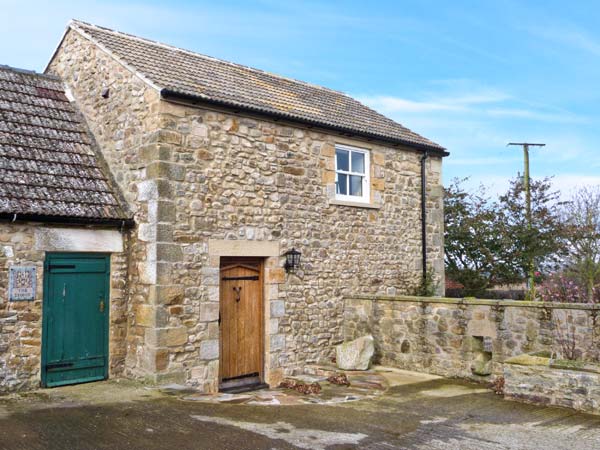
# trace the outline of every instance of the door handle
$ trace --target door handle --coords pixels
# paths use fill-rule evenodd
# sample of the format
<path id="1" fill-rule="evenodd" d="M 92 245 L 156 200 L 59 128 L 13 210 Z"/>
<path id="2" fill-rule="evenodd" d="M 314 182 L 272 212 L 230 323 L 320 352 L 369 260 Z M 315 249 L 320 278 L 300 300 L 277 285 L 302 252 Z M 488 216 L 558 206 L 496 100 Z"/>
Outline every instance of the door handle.
<path id="1" fill-rule="evenodd" d="M 236 293 L 236 302 L 239 302 L 241 299 L 241 291 L 242 287 L 241 286 L 239 287 L 233 287 L 233 289 Z"/>
<path id="2" fill-rule="evenodd" d="M 105 304 L 104 300 L 101 300 L 99 304 L 99 312 L 102 313 L 105 311 Z"/>

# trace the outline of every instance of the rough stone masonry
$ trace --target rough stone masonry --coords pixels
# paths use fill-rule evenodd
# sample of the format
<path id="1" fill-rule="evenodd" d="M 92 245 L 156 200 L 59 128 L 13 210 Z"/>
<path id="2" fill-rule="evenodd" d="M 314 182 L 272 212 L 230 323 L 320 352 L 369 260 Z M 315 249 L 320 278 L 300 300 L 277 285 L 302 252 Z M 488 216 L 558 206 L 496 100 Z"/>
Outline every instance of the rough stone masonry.
<path id="1" fill-rule="evenodd" d="M 157 91 L 108 53 L 77 32 L 69 30 L 48 69 L 63 78 L 87 120 L 111 170 L 135 214 L 137 228 L 128 241 L 127 341 L 124 373 L 130 376 L 192 383 L 210 391 L 217 389 L 219 348 L 218 312 L 219 308 L 218 273 L 220 256 L 265 256 L 265 366 L 268 383 L 306 363 L 331 360 L 334 345 L 342 341 L 343 297 L 355 293 L 389 294 L 406 293 L 421 280 L 420 189 L 420 152 L 406 147 L 391 147 L 378 142 L 345 137 L 329 132 L 203 106 L 164 101 Z M 351 144 L 371 152 L 371 201 L 368 207 L 343 206 L 333 203 L 335 177 L 334 164 L 335 144 Z M 443 284 L 443 247 L 441 157 L 431 156 L 426 163 L 429 265 L 434 268 L 439 286 Z M 285 274 L 281 254 L 294 246 L 302 252 L 301 269 L 294 276 Z M 100 95 L 108 88 L 109 96 Z"/>

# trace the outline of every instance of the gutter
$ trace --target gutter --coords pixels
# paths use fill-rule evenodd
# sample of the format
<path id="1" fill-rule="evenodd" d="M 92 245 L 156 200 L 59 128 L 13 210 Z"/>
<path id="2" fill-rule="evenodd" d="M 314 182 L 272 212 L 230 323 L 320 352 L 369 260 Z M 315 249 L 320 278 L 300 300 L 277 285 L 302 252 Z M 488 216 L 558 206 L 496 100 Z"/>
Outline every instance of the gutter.
<path id="1" fill-rule="evenodd" d="M 428 153 L 444 157 L 450 155 L 447 151 L 440 147 L 427 145 L 413 142 L 406 140 L 390 138 L 373 133 L 362 131 L 358 131 L 349 128 L 327 124 L 312 120 L 294 117 L 286 114 L 273 111 L 269 111 L 261 108 L 248 106 L 225 101 L 205 98 L 200 96 L 183 93 L 167 88 L 160 89 L 160 97 L 166 100 L 180 100 L 194 104 L 208 104 L 235 110 L 236 111 L 244 111 L 263 116 L 302 124 L 306 126 L 313 127 L 318 126 L 323 128 L 333 130 L 348 135 L 363 136 L 372 139 L 397 145 L 401 145 L 413 148 Z"/>
<path id="2" fill-rule="evenodd" d="M 132 229 L 135 225 L 135 221 L 132 219 L 121 219 L 111 218 L 101 219 L 95 218 L 55 216 L 49 215 L 33 214 L 0 213 L 0 221 L 8 221 L 12 223 L 17 222 L 37 222 L 55 224 L 84 225 L 108 226 L 123 229 Z"/>
<path id="3" fill-rule="evenodd" d="M 420 160 L 421 164 L 421 236 L 422 258 L 422 276 L 423 280 L 426 280 L 427 274 L 427 230 L 426 228 L 427 224 L 426 195 L 426 185 L 427 181 L 426 174 L 426 161 L 428 157 L 427 151 L 425 151 Z"/>

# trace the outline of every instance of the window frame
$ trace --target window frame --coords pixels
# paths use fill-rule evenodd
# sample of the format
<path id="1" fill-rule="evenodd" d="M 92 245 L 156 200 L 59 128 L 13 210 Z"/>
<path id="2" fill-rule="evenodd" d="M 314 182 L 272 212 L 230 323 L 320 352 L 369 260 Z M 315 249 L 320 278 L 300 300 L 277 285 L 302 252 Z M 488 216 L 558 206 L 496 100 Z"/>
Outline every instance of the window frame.
<path id="1" fill-rule="evenodd" d="M 335 177 L 335 199 L 340 201 L 370 204 L 370 182 L 370 150 L 351 146 L 343 144 L 336 144 L 335 147 L 334 161 Z M 338 193 L 338 174 L 340 173 L 348 176 L 347 192 L 349 192 L 350 183 L 349 178 L 352 175 L 362 177 L 362 196 Z M 365 173 L 352 172 L 352 153 L 360 153 L 364 155 L 364 165 Z M 340 150 L 349 151 L 348 166 L 348 171 L 338 169 L 337 151 Z"/>

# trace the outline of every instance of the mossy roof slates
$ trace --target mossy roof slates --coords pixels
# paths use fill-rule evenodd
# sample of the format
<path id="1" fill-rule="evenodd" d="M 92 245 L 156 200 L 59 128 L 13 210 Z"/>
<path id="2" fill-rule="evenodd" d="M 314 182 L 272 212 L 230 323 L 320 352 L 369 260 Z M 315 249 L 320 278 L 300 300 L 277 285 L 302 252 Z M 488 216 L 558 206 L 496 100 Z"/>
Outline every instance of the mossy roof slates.
<path id="1" fill-rule="evenodd" d="M 129 220 L 129 214 L 99 161 L 98 151 L 82 118 L 74 105 L 67 99 L 62 82 L 58 78 L 0 66 L 0 214 L 15 214 L 98 220 Z"/>

